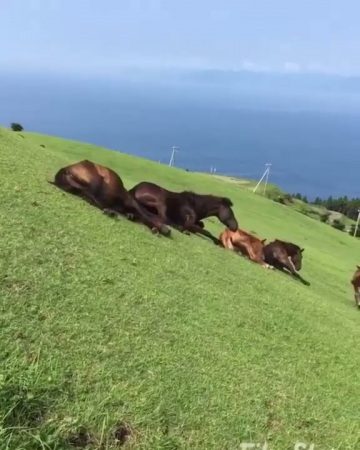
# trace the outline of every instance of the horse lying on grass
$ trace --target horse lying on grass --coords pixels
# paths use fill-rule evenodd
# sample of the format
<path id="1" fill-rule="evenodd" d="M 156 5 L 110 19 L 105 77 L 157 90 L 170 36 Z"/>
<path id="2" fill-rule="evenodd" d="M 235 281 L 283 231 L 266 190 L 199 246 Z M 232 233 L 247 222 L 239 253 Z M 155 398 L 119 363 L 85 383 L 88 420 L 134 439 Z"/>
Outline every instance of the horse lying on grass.
<path id="1" fill-rule="evenodd" d="M 54 185 L 66 192 L 80 197 L 92 205 L 102 210 L 104 214 L 113 215 L 123 214 L 129 219 L 136 218 L 155 233 L 160 233 L 167 236 L 170 235 L 171 231 L 160 217 L 150 213 L 135 200 L 127 191 L 119 175 L 111 169 L 92 162 L 88 160 L 84 160 L 61 169 L 56 173 L 54 182 L 48 182 Z"/>
<path id="2" fill-rule="evenodd" d="M 264 254 L 266 263 L 281 271 L 285 269 L 290 272 L 292 276 L 300 281 L 305 285 L 309 286 L 311 284 L 301 277 L 298 272 L 302 267 L 302 256 L 305 249 L 301 249 L 300 247 L 295 244 L 275 239 L 274 241 L 264 246 Z"/>
<path id="3" fill-rule="evenodd" d="M 232 231 L 238 230 L 238 224 L 232 209 L 233 204 L 229 198 L 210 195 L 204 195 L 195 193 L 190 191 L 174 192 L 168 190 L 150 182 L 141 182 L 128 191 L 136 200 L 150 211 L 157 214 L 169 225 L 181 232 L 186 234 L 197 233 L 211 239 L 215 244 L 220 245 L 220 241 L 204 228 L 203 219 L 213 216 L 217 217 L 224 225 Z"/>
<path id="4" fill-rule="evenodd" d="M 232 250 L 237 251 L 263 267 L 267 269 L 273 269 L 273 267 L 264 261 L 264 244 L 266 239 L 262 240 L 247 232 L 243 230 L 239 229 L 237 231 L 233 232 L 227 228 L 221 233 L 219 238 L 224 248 Z"/>
<path id="5" fill-rule="evenodd" d="M 358 265 L 357 264 L 357 268 L 351 280 L 352 287 L 353 285 L 354 293 L 355 304 L 360 310 L 360 266 Z"/>

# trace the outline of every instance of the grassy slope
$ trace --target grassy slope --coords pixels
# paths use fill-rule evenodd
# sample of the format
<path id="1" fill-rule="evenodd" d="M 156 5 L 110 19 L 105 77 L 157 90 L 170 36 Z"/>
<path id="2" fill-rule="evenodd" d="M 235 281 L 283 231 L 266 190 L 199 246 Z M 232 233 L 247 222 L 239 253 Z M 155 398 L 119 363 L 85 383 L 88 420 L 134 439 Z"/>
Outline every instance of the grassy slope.
<path id="1" fill-rule="evenodd" d="M 266 438 L 273 449 L 293 449 L 295 441 L 314 442 L 317 450 L 330 448 L 359 449 L 360 388 L 359 313 L 354 307 L 349 281 L 359 254 L 360 243 L 326 225 L 211 176 L 190 173 L 92 146 L 29 133 L 15 134 L 0 127 L 0 236 L 0 331 L 0 437 L 12 450 L 22 429 L 10 429 L 19 425 L 26 431 L 21 436 L 22 444 L 33 435 L 40 441 L 51 432 L 58 442 L 80 424 L 88 428 L 94 436 L 97 448 L 113 448 L 112 431 L 118 421 L 128 421 L 135 433 L 124 447 L 147 449 L 237 449 L 241 442 L 264 442 Z M 64 194 L 46 182 L 62 165 L 88 158 L 112 167 L 120 173 L 128 187 L 141 180 L 153 180 L 176 191 L 185 188 L 232 197 L 240 226 L 263 237 L 288 239 L 305 247 L 303 276 L 311 282 L 311 287 L 304 286 L 279 273 L 269 272 L 199 237 L 181 235 L 174 231 L 172 241 L 154 236 L 144 227 L 124 220 L 112 220 L 80 200 Z M 209 229 L 218 234 L 222 228 L 216 220 L 207 220 Z"/>

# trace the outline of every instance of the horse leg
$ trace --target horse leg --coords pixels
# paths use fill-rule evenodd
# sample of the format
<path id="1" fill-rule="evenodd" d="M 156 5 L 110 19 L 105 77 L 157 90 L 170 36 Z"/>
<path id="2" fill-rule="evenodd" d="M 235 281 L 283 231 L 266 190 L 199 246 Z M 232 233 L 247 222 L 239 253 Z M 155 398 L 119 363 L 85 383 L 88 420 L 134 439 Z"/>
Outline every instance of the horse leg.
<path id="1" fill-rule="evenodd" d="M 197 233 L 209 238 L 210 239 L 216 244 L 214 245 L 221 245 L 221 241 L 210 233 L 210 232 L 195 223 L 191 223 L 187 222 L 183 225 L 183 229 L 190 232 L 195 234 Z"/>
<path id="2" fill-rule="evenodd" d="M 126 197 L 122 199 L 122 204 L 126 214 L 133 212 L 136 217 L 154 233 L 158 234 L 159 233 L 168 236 L 171 234 L 171 230 L 165 225 L 163 218 L 159 215 L 155 215 L 147 211 L 147 210 L 142 204 L 138 202 L 134 196 L 126 192 Z"/>
<path id="3" fill-rule="evenodd" d="M 248 241 L 243 241 L 242 244 L 244 246 L 248 253 L 249 257 L 250 260 L 258 264 L 264 268 L 267 269 L 271 267 L 270 265 L 263 261 L 257 256 L 253 250 L 252 245 L 247 242 Z"/>
<path id="4" fill-rule="evenodd" d="M 232 241 L 230 237 L 222 237 L 221 240 L 221 242 L 224 247 L 225 248 L 233 251 L 234 249 L 234 247 Z"/>
<path id="5" fill-rule="evenodd" d="M 66 173 L 63 175 L 62 186 L 69 191 L 76 192 L 76 194 L 82 198 L 90 204 L 100 209 L 105 213 L 112 214 L 117 214 L 113 209 L 107 208 L 104 202 L 102 194 L 103 184 L 103 177 L 99 176 L 96 180 L 92 181 L 89 185 L 82 184 L 79 180 L 75 179 L 71 173 Z"/>
<path id="6" fill-rule="evenodd" d="M 354 286 L 354 292 L 355 306 L 360 309 L 360 287 L 358 287 Z"/>
<path id="7" fill-rule="evenodd" d="M 136 201 L 141 207 L 145 208 L 148 213 L 152 214 L 154 213 L 161 217 L 164 222 L 168 221 L 167 220 L 166 209 L 166 205 L 165 205 L 161 202 L 159 202 L 157 198 L 149 194 L 145 194 L 141 196 L 137 196 L 133 192 L 129 191 L 129 193 Z"/>
<path id="8" fill-rule="evenodd" d="M 279 261 L 281 265 L 289 271 L 294 278 L 298 280 L 305 285 L 309 286 L 311 284 L 310 283 L 301 277 L 301 276 L 296 270 L 290 258 L 286 258 L 284 257 Z"/>

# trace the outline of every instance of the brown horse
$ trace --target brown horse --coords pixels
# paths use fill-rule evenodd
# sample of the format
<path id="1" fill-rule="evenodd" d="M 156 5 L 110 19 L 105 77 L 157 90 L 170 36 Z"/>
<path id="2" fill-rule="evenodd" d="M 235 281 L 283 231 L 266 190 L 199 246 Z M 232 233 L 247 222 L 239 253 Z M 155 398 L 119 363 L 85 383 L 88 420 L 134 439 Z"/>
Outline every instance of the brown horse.
<path id="1" fill-rule="evenodd" d="M 267 269 L 269 268 L 273 269 L 273 267 L 268 264 L 264 261 L 264 244 L 266 239 L 262 240 L 247 232 L 243 230 L 239 229 L 235 232 L 233 232 L 227 228 L 221 233 L 219 238 L 224 248 L 240 252 L 242 254 L 258 264 Z"/>
<path id="2" fill-rule="evenodd" d="M 233 204 L 229 198 L 210 195 L 205 195 L 199 194 L 189 191 L 176 192 L 170 191 L 155 184 L 150 182 L 141 182 L 128 191 L 136 198 L 136 200 L 150 211 L 158 213 L 165 222 L 179 231 L 186 234 L 194 233 L 198 233 L 209 238 L 218 245 L 220 245 L 220 241 L 204 228 L 204 224 L 202 220 L 208 217 L 215 216 L 227 227 L 234 232 L 238 229 L 238 224 L 232 209 Z"/>
<path id="3" fill-rule="evenodd" d="M 66 192 L 80 197 L 92 205 L 102 210 L 105 214 L 114 215 L 122 214 L 131 219 L 135 217 L 154 232 L 169 235 L 171 232 L 160 217 L 150 213 L 137 202 L 128 192 L 125 188 L 121 179 L 117 173 L 108 168 L 92 162 L 88 160 L 84 160 L 61 169 L 56 173 L 54 182 L 49 182 Z"/>
<path id="4" fill-rule="evenodd" d="M 305 249 L 300 247 L 295 244 L 275 239 L 274 241 L 264 246 L 264 250 L 265 262 L 269 264 L 280 271 L 284 271 L 285 268 L 290 272 L 292 276 L 300 281 L 309 287 L 310 283 L 301 277 L 298 273 L 302 267 L 302 256 Z"/>
<path id="5" fill-rule="evenodd" d="M 360 266 L 358 265 L 357 264 L 357 268 L 351 280 L 352 287 L 353 285 L 354 293 L 355 304 L 360 310 Z"/>

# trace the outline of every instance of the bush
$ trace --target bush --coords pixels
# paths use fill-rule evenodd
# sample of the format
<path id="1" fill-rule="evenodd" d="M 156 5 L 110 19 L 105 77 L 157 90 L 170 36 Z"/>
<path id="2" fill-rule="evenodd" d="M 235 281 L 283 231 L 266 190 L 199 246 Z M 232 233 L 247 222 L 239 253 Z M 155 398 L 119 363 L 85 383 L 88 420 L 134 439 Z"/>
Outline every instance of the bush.
<path id="1" fill-rule="evenodd" d="M 345 227 L 345 224 L 338 219 L 334 219 L 332 225 L 332 227 L 341 231 L 344 231 Z"/>
<path id="2" fill-rule="evenodd" d="M 18 123 L 11 123 L 11 127 L 12 131 L 19 132 L 23 131 L 24 129 L 22 125 Z"/>
<path id="3" fill-rule="evenodd" d="M 327 223 L 330 215 L 329 213 L 322 213 L 320 216 L 320 221 L 324 223 Z"/>
<path id="4" fill-rule="evenodd" d="M 285 204 L 284 198 L 280 196 L 276 196 L 278 197 L 274 197 L 273 200 L 274 201 L 281 204 Z"/>
<path id="5" fill-rule="evenodd" d="M 285 194 L 284 197 L 285 202 L 292 203 L 293 203 L 293 197 L 289 194 Z"/>

